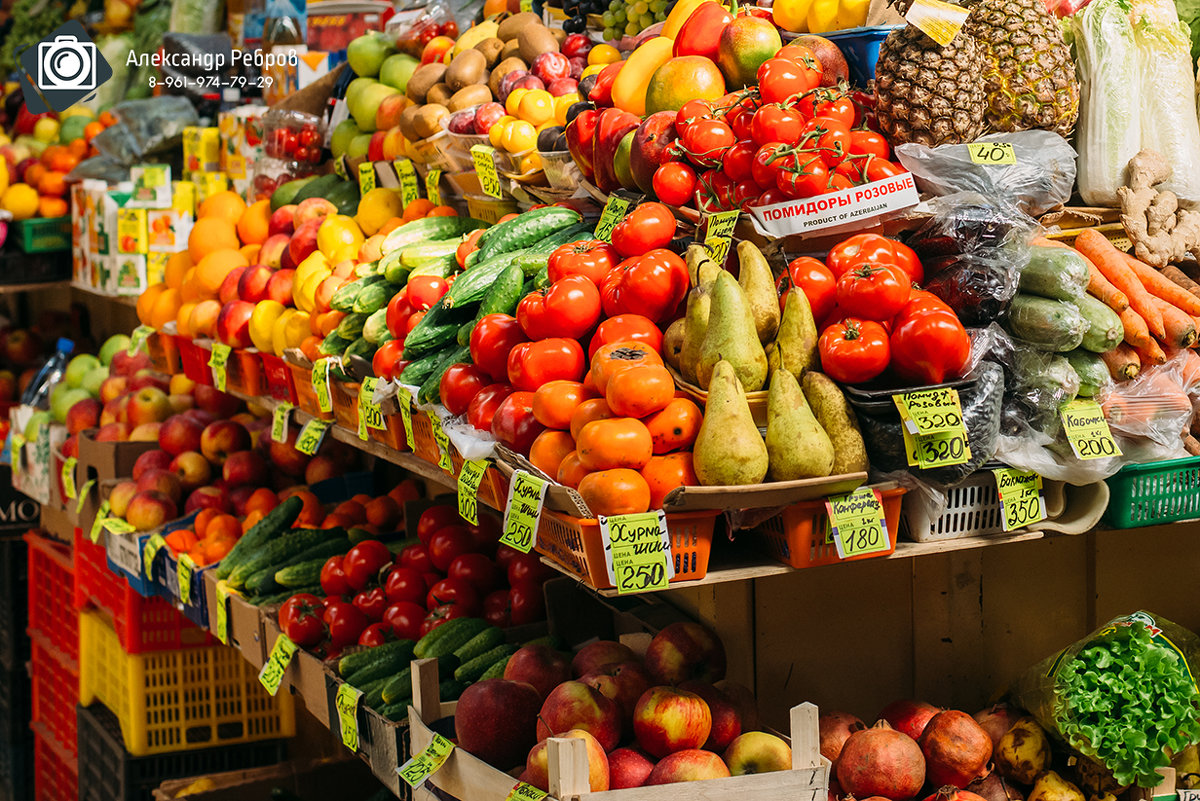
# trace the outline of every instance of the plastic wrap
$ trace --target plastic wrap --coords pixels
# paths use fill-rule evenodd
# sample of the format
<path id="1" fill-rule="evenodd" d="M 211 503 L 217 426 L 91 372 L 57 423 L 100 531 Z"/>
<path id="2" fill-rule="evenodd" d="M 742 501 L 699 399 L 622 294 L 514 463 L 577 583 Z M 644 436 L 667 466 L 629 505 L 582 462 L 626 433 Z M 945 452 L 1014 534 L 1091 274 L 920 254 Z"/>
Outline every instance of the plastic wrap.
<path id="1" fill-rule="evenodd" d="M 1098 397 L 1111 430 L 1115 436 L 1144 440 L 1170 450 L 1182 451 L 1181 434 L 1189 428 L 1193 412 L 1191 400 L 1184 386 L 1185 353 L 1179 353 L 1164 364 L 1144 370 L 1132 380 L 1114 384 Z M 1173 457 L 1160 455 L 1159 459 Z"/>
<path id="2" fill-rule="evenodd" d="M 1011 204 L 994 197 L 987 197 L 976 192 L 964 192 L 934 199 L 925 204 L 923 213 L 929 217 L 905 242 L 919 254 L 927 276 L 951 264 L 956 255 L 978 255 L 1007 262 L 1017 273 L 1028 258 L 1027 243 L 1037 226 L 1034 220 Z"/>
<path id="3" fill-rule="evenodd" d="M 1002 133 L 981 137 L 978 142 L 1005 142 L 1013 145 L 1016 165 L 983 165 L 972 162 L 967 144 L 944 145 L 933 148 L 914 143 L 902 144 L 895 149 L 897 158 L 915 177 L 921 190 L 940 196 L 969 191 L 1009 200 L 1027 213 L 1036 216 L 1066 203 L 1072 192 L 1076 176 L 1075 151 L 1063 137 L 1051 131 L 1032 130 L 1012 133 Z"/>
<path id="4" fill-rule="evenodd" d="M 957 255 L 942 264 L 942 269 L 926 281 L 923 288 L 945 301 L 955 312 L 964 326 L 973 327 L 985 326 L 999 318 L 1006 310 L 1017 289 L 1017 272 L 1009 259 L 970 255 Z"/>

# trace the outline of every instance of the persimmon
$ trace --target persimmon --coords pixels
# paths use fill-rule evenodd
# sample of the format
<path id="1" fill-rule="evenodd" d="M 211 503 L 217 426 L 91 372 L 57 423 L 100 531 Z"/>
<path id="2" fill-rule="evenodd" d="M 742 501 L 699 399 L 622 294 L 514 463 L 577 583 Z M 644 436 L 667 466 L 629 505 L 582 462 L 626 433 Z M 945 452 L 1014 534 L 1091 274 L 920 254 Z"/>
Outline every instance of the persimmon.
<path id="1" fill-rule="evenodd" d="M 631 514 L 646 512 L 650 508 L 651 491 L 644 477 L 634 469 L 618 468 L 589 473 L 581 480 L 578 490 L 593 514 L 608 516 Z"/>
<path id="2" fill-rule="evenodd" d="M 207 534 L 207 527 L 209 522 L 223 514 L 220 510 L 209 507 L 205 507 L 199 511 L 193 523 L 193 530 L 198 538 L 203 539 Z"/>
<path id="3" fill-rule="evenodd" d="M 534 417 L 537 421 L 548 428 L 563 431 L 569 430 L 572 414 L 586 398 L 582 383 L 568 380 L 556 380 L 545 383 L 535 391 L 532 408 Z"/>
<path id="4" fill-rule="evenodd" d="M 530 462 L 548 476 L 556 477 L 561 463 L 566 456 L 575 451 L 575 442 L 568 432 L 551 429 L 547 429 L 538 435 L 533 442 L 529 455 Z"/>
<path id="5" fill-rule="evenodd" d="M 363 504 L 356 500 L 348 500 L 339 504 L 333 509 L 332 514 L 345 519 L 352 525 L 367 522 L 366 510 Z"/>
<path id="6" fill-rule="evenodd" d="M 653 456 L 640 472 L 646 481 L 650 491 L 650 508 L 658 509 L 663 507 L 663 503 L 667 494 L 677 487 L 698 485 L 699 481 L 694 472 L 691 452 L 681 452 L 665 455 Z"/>
<path id="7" fill-rule="evenodd" d="M 703 415 L 698 405 L 688 398 L 674 397 L 663 409 L 642 420 L 651 434 L 654 454 L 664 454 L 690 447 L 698 434 Z"/>
<path id="8" fill-rule="evenodd" d="M 573 451 L 564 457 L 560 463 L 556 478 L 559 483 L 572 488 L 577 488 L 582 480 L 588 473 L 587 469 L 580 462 L 578 453 Z"/>
<path id="9" fill-rule="evenodd" d="M 584 401 L 577 406 L 571 417 L 569 427 L 572 437 L 577 440 L 583 427 L 588 423 L 597 420 L 612 418 L 616 416 L 611 410 L 603 398 L 595 398 Z"/>
<path id="10" fill-rule="evenodd" d="M 637 419 L 625 417 L 616 417 L 590 422 L 582 428 L 576 441 L 581 464 L 592 472 L 621 468 L 640 470 L 652 457 L 652 441 L 646 426 Z"/>
<path id="11" fill-rule="evenodd" d="M 646 343 L 635 341 L 609 343 L 598 349 L 592 358 L 590 373 L 598 392 L 606 394 L 608 381 L 617 373 L 632 366 L 644 364 L 655 364 L 660 366 L 664 363 L 658 351 Z"/>
<path id="12" fill-rule="evenodd" d="M 180 529 L 167 534 L 164 539 L 166 543 L 176 554 L 185 553 L 191 550 L 199 540 L 193 531 L 186 529 Z"/>
<path id="13" fill-rule="evenodd" d="M 675 392 L 674 380 L 668 370 L 660 364 L 641 364 L 620 370 L 610 376 L 605 393 L 606 401 L 615 414 L 629 417 L 642 418 L 664 409 L 673 399 Z"/>

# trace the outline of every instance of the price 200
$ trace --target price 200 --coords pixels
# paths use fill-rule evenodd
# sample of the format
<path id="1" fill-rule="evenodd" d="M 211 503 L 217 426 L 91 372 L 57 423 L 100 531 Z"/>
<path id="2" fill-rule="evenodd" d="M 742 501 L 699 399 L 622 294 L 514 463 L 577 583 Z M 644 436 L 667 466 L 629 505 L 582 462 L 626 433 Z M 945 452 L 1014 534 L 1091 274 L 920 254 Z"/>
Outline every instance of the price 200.
<path id="1" fill-rule="evenodd" d="M 965 440 L 961 435 L 950 438 L 924 439 L 920 444 L 924 462 L 941 462 L 953 459 L 961 459 L 965 453 Z"/>
<path id="2" fill-rule="evenodd" d="M 635 590 L 642 590 L 662 584 L 666 576 L 665 564 L 660 562 L 652 564 L 631 565 L 619 567 L 618 585 L 626 589 Z"/>
<path id="3" fill-rule="evenodd" d="M 1080 458 L 1092 458 L 1106 456 L 1115 456 L 1117 452 L 1115 442 L 1109 437 L 1089 437 L 1077 440 L 1075 444 Z"/>

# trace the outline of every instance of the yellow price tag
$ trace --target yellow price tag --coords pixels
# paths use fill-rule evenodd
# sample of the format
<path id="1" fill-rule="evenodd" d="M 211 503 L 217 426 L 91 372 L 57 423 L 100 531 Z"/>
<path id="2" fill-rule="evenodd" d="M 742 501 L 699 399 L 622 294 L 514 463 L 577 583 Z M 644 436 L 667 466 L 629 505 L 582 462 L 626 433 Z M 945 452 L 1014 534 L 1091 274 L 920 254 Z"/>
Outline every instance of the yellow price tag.
<path id="1" fill-rule="evenodd" d="M 400 193 L 403 205 L 407 207 L 409 203 L 420 198 L 419 181 L 413 164 L 410 159 L 404 158 L 395 161 L 393 165 L 400 181 Z"/>
<path id="2" fill-rule="evenodd" d="M 143 565 L 145 572 L 146 578 L 153 579 L 153 567 L 155 558 L 160 551 L 166 545 L 165 540 L 161 535 L 156 533 L 150 536 L 143 548 Z"/>
<path id="3" fill-rule="evenodd" d="M 471 154 L 482 189 L 485 194 L 494 198 L 501 198 L 503 194 L 502 189 L 494 160 L 494 148 L 486 145 L 478 144 L 471 147 Z"/>
<path id="4" fill-rule="evenodd" d="M 352 751 L 357 751 L 359 747 L 359 737 L 357 716 L 359 705 L 363 692 L 343 682 L 339 687 L 335 697 L 335 704 L 339 718 L 341 736 L 343 744 Z"/>
<path id="5" fill-rule="evenodd" d="M 625 594 L 666 589 L 670 578 L 674 575 L 671 545 L 664 512 L 660 510 L 654 512 L 597 518 L 605 547 L 610 579 L 615 586 L 618 594 Z"/>
<path id="6" fill-rule="evenodd" d="M 274 442 L 283 443 L 287 442 L 288 428 L 288 423 L 291 410 L 296 407 L 289 402 L 279 402 L 274 408 L 272 414 L 272 422 L 271 437 Z"/>
<path id="7" fill-rule="evenodd" d="M 464 462 L 457 481 L 458 506 L 459 514 L 472 525 L 478 525 L 478 489 L 487 469 L 487 461 L 483 459 L 472 459 Z"/>
<path id="8" fill-rule="evenodd" d="M 453 464 L 450 455 L 450 449 L 451 445 L 448 436 L 445 432 L 440 419 L 434 414 L 430 412 L 429 417 L 431 426 L 432 434 L 439 451 L 438 465 L 442 470 L 453 472 Z"/>
<path id="9" fill-rule="evenodd" d="M 321 412 L 328 413 L 332 411 L 332 401 L 329 384 L 330 378 L 330 363 L 328 358 L 320 358 L 313 366 L 311 377 L 311 384 L 317 397 L 318 407 Z"/>
<path id="10" fill-rule="evenodd" d="M 455 747 L 453 743 L 440 735 L 435 733 L 429 746 L 397 769 L 398 773 L 410 787 L 416 788 L 443 765 Z"/>
<path id="11" fill-rule="evenodd" d="M 440 181 L 442 174 L 442 170 L 438 169 L 432 169 L 426 174 L 425 181 L 427 199 L 436 206 L 442 205 L 442 200 L 440 190 Z"/>
<path id="12" fill-rule="evenodd" d="M 96 516 L 93 521 L 89 534 L 89 538 L 93 544 L 97 543 L 101 533 L 104 529 L 104 523 L 110 510 L 110 504 L 106 499 L 99 506 Z"/>
<path id="13" fill-rule="evenodd" d="M 594 233 L 595 238 L 607 242 L 611 241 L 612 230 L 620 220 L 624 218 L 631 202 L 614 194 L 610 196 L 605 205 Z"/>
<path id="14" fill-rule="evenodd" d="M 213 342 L 209 365 L 211 369 L 215 388 L 222 392 L 226 392 L 227 382 L 227 365 L 232 349 L 223 343 Z"/>
<path id="15" fill-rule="evenodd" d="M 952 432 L 963 430 L 964 425 L 959 395 L 955 389 L 949 387 L 906 393 L 894 396 L 894 402 L 909 433 L 916 435 L 925 435 Z"/>
<path id="16" fill-rule="evenodd" d="M 348 180 L 348 174 L 344 157 L 342 158 L 335 159 L 334 166 L 334 171 L 337 176 L 343 180 Z"/>
<path id="17" fill-rule="evenodd" d="M 123 519 L 114 517 L 105 517 L 103 520 L 103 528 L 111 533 L 120 534 L 130 533 L 136 530 L 134 526 Z"/>
<path id="18" fill-rule="evenodd" d="M 944 48 L 954 40 L 964 24 L 969 13 L 969 9 L 938 0 L 915 0 L 905 15 L 906 20 Z"/>
<path id="19" fill-rule="evenodd" d="M 75 483 L 75 470 L 77 463 L 77 457 L 67 457 L 64 461 L 61 473 L 61 477 L 64 494 L 67 500 L 74 500 L 77 496 L 77 491 Z"/>
<path id="20" fill-rule="evenodd" d="M 531 12 L 533 8 L 532 0 L 520 0 L 519 7 L 521 12 Z"/>
<path id="21" fill-rule="evenodd" d="M 518 781 L 511 791 L 506 797 L 505 801 L 540 801 L 548 797 L 548 793 L 541 790 L 531 785 Z"/>
<path id="22" fill-rule="evenodd" d="M 80 491 L 76 507 L 76 515 L 81 514 L 88 495 L 93 486 L 96 484 L 96 479 L 90 479 L 84 483 L 84 484 Z"/>
<path id="23" fill-rule="evenodd" d="M 1119 456 L 1123 454 L 1116 444 L 1099 404 L 1091 400 L 1075 400 L 1065 405 L 1060 412 L 1065 434 L 1076 457 L 1082 460 Z"/>
<path id="24" fill-rule="evenodd" d="M 840 560 L 888 550 L 891 546 L 883 509 L 878 495 L 870 487 L 861 487 L 853 493 L 827 498 L 826 507 L 833 540 Z"/>
<path id="25" fill-rule="evenodd" d="M 709 252 L 712 259 L 719 265 L 723 265 L 730 247 L 732 235 L 740 214 L 738 210 L 718 212 L 709 215 L 704 243 Z"/>
<path id="26" fill-rule="evenodd" d="M 135 355 L 139 349 L 143 349 L 150 335 L 155 333 L 155 329 L 146 325 L 141 325 L 134 329 L 130 338 L 130 344 L 127 350 L 128 355 Z"/>
<path id="27" fill-rule="evenodd" d="M 189 555 L 185 553 L 180 555 L 177 562 L 177 576 L 179 587 L 179 600 L 185 604 L 190 601 L 193 575 L 195 570 L 195 564 Z"/>
<path id="28" fill-rule="evenodd" d="M 361 382 L 358 399 L 358 434 L 360 439 L 364 441 L 368 440 L 367 429 L 382 430 L 386 428 L 381 409 L 373 400 L 374 394 L 379 380 L 374 377 L 367 377 Z"/>
<path id="29" fill-rule="evenodd" d="M 284 675 L 298 647 L 286 635 L 281 632 L 273 647 L 268 659 L 261 669 L 258 677 L 260 682 L 272 696 L 276 695 L 283 680 Z"/>
<path id="30" fill-rule="evenodd" d="M 976 142 L 967 144 L 968 152 L 971 161 L 976 164 L 989 165 L 1016 165 L 1017 161 L 1013 145 L 1006 142 Z"/>
<path id="31" fill-rule="evenodd" d="M 14 476 L 19 476 L 21 472 L 23 448 L 27 442 L 23 434 L 13 432 L 11 439 L 11 465 Z"/>
<path id="32" fill-rule="evenodd" d="M 407 444 L 410 449 L 415 449 L 415 439 L 412 420 L 412 400 L 411 393 L 407 390 L 403 388 L 399 388 L 397 392 L 397 399 L 402 421 L 405 431 L 406 440 Z"/>
<path id="33" fill-rule="evenodd" d="M 516 470 L 513 475 L 510 485 L 506 508 L 501 542 L 523 553 L 529 553 L 536 541 L 537 531 L 548 483 L 522 470 Z"/>
<path id="34" fill-rule="evenodd" d="M 229 591 L 223 579 L 217 583 L 216 592 L 217 607 L 216 610 L 216 628 L 215 633 L 219 641 L 228 645 L 228 615 Z"/>
<path id="35" fill-rule="evenodd" d="M 902 425 L 901 432 L 909 465 L 926 469 L 963 464 L 969 461 L 972 455 L 965 428 L 949 432 L 943 432 L 926 435 L 911 435 L 906 426 Z"/>
<path id="36" fill-rule="evenodd" d="M 369 162 L 365 162 L 358 165 L 358 177 L 360 194 L 364 195 L 376 188 L 376 178 L 373 164 Z"/>
<path id="37" fill-rule="evenodd" d="M 327 430 L 333 424 L 329 421 L 321 420 L 317 418 L 313 418 L 306 423 L 301 430 L 294 446 L 296 450 L 306 455 L 312 456 L 316 454 Z"/>
<path id="38" fill-rule="evenodd" d="M 1006 467 L 993 470 L 1003 514 L 1003 526 L 1005 531 L 1011 531 L 1045 519 L 1046 513 L 1044 496 L 1042 490 L 1042 477 L 1035 472 Z"/>

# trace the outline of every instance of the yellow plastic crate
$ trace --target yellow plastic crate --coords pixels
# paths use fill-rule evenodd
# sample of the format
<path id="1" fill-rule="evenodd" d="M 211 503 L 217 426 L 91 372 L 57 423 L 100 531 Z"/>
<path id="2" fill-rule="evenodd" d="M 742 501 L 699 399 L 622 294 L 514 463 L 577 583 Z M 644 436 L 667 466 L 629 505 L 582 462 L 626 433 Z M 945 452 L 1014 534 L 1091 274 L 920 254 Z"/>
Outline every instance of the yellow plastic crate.
<path id="1" fill-rule="evenodd" d="M 293 701 L 286 691 L 273 699 L 259 683 L 256 672 L 235 649 L 220 646 L 131 654 L 125 653 L 113 628 L 100 612 L 80 612 L 80 703 L 87 705 L 99 700 L 117 716 L 127 751 L 137 756 L 290 737 L 295 733 Z"/>

